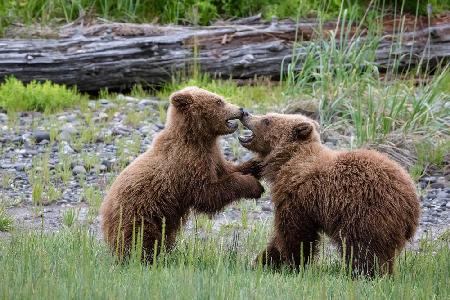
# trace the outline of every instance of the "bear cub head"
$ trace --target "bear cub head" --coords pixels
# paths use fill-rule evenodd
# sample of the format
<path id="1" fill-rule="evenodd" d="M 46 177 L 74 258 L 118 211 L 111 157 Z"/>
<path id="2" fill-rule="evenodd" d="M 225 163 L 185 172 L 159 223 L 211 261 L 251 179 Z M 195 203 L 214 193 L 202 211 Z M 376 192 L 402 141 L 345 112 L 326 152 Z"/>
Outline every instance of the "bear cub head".
<path id="1" fill-rule="evenodd" d="M 206 136 L 211 137 L 233 133 L 238 127 L 237 119 L 241 119 L 244 113 L 243 109 L 227 102 L 219 95 L 197 87 L 187 87 L 179 91 L 173 93 L 170 97 L 171 104 L 168 115 L 168 124 L 173 123 L 177 126 L 185 127 L 185 133 L 200 136 Z"/>
<path id="2" fill-rule="evenodd" d="M 252 115 L 245 111 L 241 123 L 248 129 L 247 134 L 238 137 L 242 146 L 264 157 L 268 155 L 272 152 L 281 149 L 292 149 L 309 143 L 318 142 L 320 143 L 319 126 L 317 122 L 309 118 L 302 115 L 289 115 L 272 113 L 264 115 Z"/>

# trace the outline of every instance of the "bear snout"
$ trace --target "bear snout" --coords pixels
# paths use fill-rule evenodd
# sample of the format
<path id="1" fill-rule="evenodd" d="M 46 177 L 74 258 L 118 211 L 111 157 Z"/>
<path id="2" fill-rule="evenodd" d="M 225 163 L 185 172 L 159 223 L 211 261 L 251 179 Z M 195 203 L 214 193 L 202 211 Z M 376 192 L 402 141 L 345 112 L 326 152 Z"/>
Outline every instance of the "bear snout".
<path id="1" fill-rule="evenodd" d="M 248 111 L 243 108 L 240 108 L 241 114 L 241 118 L 239 119 L 242 119 L 248 117 L 250 115 Z"/>

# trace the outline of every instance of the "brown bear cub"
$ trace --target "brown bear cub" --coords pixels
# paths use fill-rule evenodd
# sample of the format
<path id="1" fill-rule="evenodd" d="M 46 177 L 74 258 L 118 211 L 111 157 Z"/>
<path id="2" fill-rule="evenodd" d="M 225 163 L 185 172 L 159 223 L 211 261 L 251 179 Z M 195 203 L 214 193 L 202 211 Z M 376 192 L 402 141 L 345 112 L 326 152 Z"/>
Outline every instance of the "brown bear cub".
<path id="1" fill-rule="evenodd" d="M 394 162 L 378 152 L 367 150 L 343 151 L 334 151 L 321 144 L 316 121 L 301 115 L 289 115 L 273 114 L 254 116 L 245 113 L 242 122 L 253 134 L 239 137 L 242 145 L 257 154 L 262 170 L 260 175 L 270 183 L 272 188 L 272 200 L 275 206 L 274 236 L 267 248 L 257 259 L 275 267 L 285 264 L 297 267 L 311 260 L 315 254 L 320 232 L 324 232 L 335 242 L 353 273 L 373 276 L 377 273 L 389 273 L 393 271 L 394 258 L 414 235 L 418 224 L 420 209 L 414 184 L 407 172 Z"/>
<path id="2" fill-rule="evenodd" d="M 219 211 L 228 204 L 240 198 L 259 198 L 264 190 L 257 179 L 250 174 L 252 167 L 252 162 L 236 166 L 225 160 L 218 145 L 218 136 L 233 133 L 237 128 L 237 120 L 243 116 L 243 109 L 224 101 L 222 97 L 196 87 L 189 87 L 171 94 L 167 121 L 165 127 L 154 140 L 149 150 L 141 155 L 123 170 L 112 185 L 101 206 L 102 228 L 105 239 L 112 249 L 121 257 L 128 256 L 138 235 L 141 237 L 144 256 L 151 260 L 154 249 L 164 241 L 165 247 L 169 249 L 173 246 L 177 232 L 191 209 L 198 212 L 212 214 Z"/>

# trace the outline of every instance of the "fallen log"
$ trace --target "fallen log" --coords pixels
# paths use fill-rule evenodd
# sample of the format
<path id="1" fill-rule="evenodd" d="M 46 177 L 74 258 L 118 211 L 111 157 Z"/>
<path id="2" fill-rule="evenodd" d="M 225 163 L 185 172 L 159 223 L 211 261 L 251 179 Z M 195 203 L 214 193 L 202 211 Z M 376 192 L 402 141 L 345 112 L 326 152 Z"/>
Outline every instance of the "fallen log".
<path id="1" fill-rule="evenodd" d="M 325 40 L 335 38 L 338 46 L 340 37 L 339 26 L 332 22 L 319 25 L 315 22 L 276 21 L 256 24 L 253 18 L 250 24 L 233 23 L 206 27 L 195 27 L 144 25 L 111 23 L 84 28 L 79 26 L 65 31 L 66 37 L 58 39 L 0 39 L 0 81 L 10 74 L 25 82 L 49 80 L 71 86 L 76 85 L 80 91 L 94 92 L 106 87 L 113 90 L 130 88 L 133 84 L 160 84 L 168 80 L 178 72 L 185 72 L 195 63 L 201 71 L 220 77 L 241 79 L 265 76 L 277 79 L 293 59 L 293 45 L 296 40 L 296 71 L 302 68 L 302 58 L 312 49 L 311 44 L 316 46 L 316 55 L 320 55 L 321 47 L 318 36 L 325 35 Z M 415 31 L 398 32 L 386 30 L 377 41 L 374 56 L 375 62 L 380 70 L 413 67 L 423 64 L 434 65 L 443 61 L 447 61 L 450 56 L 450 23 L 444 23 L 419 28 Z M 343 43 L 344 48 L 351 44 L 361 44 L 365 39 L 364 30 L 353 25 L 351 33 Z"/>

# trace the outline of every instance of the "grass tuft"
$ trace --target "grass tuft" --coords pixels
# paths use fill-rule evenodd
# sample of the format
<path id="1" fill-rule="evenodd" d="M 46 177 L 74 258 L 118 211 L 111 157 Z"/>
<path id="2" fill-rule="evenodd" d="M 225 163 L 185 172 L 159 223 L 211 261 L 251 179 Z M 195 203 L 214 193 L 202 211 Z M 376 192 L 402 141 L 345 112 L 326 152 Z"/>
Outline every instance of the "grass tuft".
<path id="1" fill-rule="evenodd" d="M 25 84 L 13 77 L 8 77 L 0 86 L 0 108 L 12 113 L 20 111 L 36 111 L 49 113 L 53 113 L 69 107 L 77 105 L 84 106 L 87 102 L 87 98 L 79 93 L 76 88 L 68 88 L 64 85 L 60 85 L 46 81 L 43 84 L 35 81 Z"/>
<path id="2" fill-rule="evenodd" d="M 13 218 L 9 215 L 7 213 L 4 207 L 0 206 L 0 232 L 7 232 L 12 230 L 13 226 Z"/>

